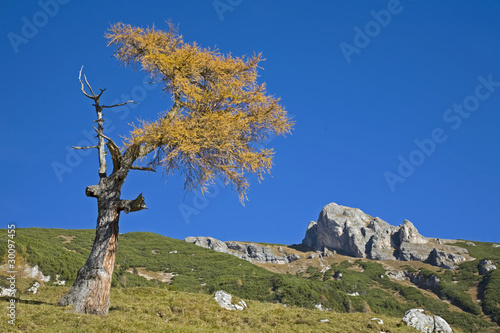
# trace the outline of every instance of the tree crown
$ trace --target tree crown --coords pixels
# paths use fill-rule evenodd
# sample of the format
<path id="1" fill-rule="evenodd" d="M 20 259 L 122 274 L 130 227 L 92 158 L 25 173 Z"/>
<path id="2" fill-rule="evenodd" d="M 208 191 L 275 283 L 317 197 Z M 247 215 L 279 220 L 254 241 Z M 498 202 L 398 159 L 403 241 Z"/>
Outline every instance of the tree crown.
<path id="1" fill-rule="evenodd" d="M 152 168 L 163 167 L 167 175 L 177 170 L 185 175 L 185 189 L 192 190 L 199 188 L 203 191 L 216 178 L 220 178 L 237 190 L 241 203 L 245 200 L 249 184 L 245 176 L 249 173 L 257 174 L 259 180 L 271 170 L 274 150 L 262 148 L 266 140 L 273 136 L 290 133 L 293 123 L 289 118 L 279 99 L 268 94 L 264 84 L 257 84 L 259 62 L 263 60 L 260 54 L 247 58 L 221 54 L 218 50 L 202 48 L 195 43 L 186 43 L 173 25 L 169 23 L 169 30 L 165 32 L 154 28 L 142 28 L 118 23 L 111 26 L 106 36 L 108 44 L 116 47 L 115 56 L 122 64 L 146 71 L 154 82 L 162 84 L 164 92 L 171 95 L 173 104 L 170 109 L 161 113 L 156 121 L 140 121 L 126 139 L 126 148 L 149 147 L 143 151 L 150 153 L 148 164 Z"/>

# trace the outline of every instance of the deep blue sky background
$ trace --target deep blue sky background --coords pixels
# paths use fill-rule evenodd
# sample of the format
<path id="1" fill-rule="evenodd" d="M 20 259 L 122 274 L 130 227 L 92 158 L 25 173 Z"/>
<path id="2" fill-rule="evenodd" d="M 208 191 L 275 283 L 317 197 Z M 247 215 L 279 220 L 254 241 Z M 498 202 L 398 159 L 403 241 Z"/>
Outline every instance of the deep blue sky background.
<path id="1" fill-rule="evenodd" d="M 0 127 L 2 190 L 0 196 L 0 221 L 5 225 L 15 221 L 19 227 L 95 228 L 97 208 L 95 199 L 84 196 L 85 187 L 98 183 L 96 151 L 67 166 L 67 148 L 86 139 L 83 131 L 91 131 L 95 117 L 91 101 L 81 94 L 77 76 L 81 66 L 95 89 L 108 88 L 100 101 L 109 104 L 122 100 L 132 93 L 141 102 L 137 107 L 107 113 L 110 134 L 117 142 L 137 117 L 151 119 L 169 107 L 170 97 L 162 94 L 159 88 L 145 88 L 145 74 L 120 66 L 103 36 L 110 24 L 121 21 L 132 25 L 166 27 L 165 20 L 170 19 L 179 26 L 185 40 L 240 55 L 262 52 L 266 60 L 262 65 L 261 82 L 266 82 L 269 92 L 278 96 L 296 123 L 293 135 L 269 142 L 277 151 L 272 175 L 259 184 L 254 178 L 244 208 L 230 188 L 222 189 L 206 202 L 194 204 L 195 195 L 183 193 L 182 179 L 137 171 L 131 173 L 123 189 L 123 198 L 132 199 L 143 192 L 149 210 L 121 216 L 120 232 L 149 231 L 176 238 L 202 235 L 227 240 L 242 240 L 291 244 L 302 242 L 309 220 L 316 220 L 323 206 L 331 202 L 359 208 L 394 225 L 410 219 L 424 236 L 500 242 L 500 87 L 478 88 L 483 98 L 473 113 L 459 124 L 457 120 L 446 122 L 443 117 L 454 104 L 473 103 L 479 76 L 500 83 L 500 1 L 401 1 L 397 7 L 395 1 L 218 1 L 229 5 L 231 9 L 218 14 L 212 1 L 61 1 L 57 13 L 45 14 L 39 2 L 9 0 L 0 2 L 0 76 Z M 400 158 L 419 157 L 415 140 L 427 140 L 440 127 L 448 140 L 436 144 L 434 152 L 391 190 L 384 175 L 387 171 L 397 174 Z M 355 46 L 355 27 L 365 30 L 367 24 L 371 31 L 370 41 L 347 59 L 340 48 L 341 42 Z M 389 7 L 398 12 L 392 15 L 389 23 L 377 30 L 371 11 L 378 12 Z M 56 176 L 53 163 L 66 165 L 71 171 Z M 195 209 L 197 214 L 184 218 L 180 209 Z M 22 27 L 35 21 L 39 26 L 36 32 Z M 12 43 L 13 38 L 25 38 L 24 43 Z"/>

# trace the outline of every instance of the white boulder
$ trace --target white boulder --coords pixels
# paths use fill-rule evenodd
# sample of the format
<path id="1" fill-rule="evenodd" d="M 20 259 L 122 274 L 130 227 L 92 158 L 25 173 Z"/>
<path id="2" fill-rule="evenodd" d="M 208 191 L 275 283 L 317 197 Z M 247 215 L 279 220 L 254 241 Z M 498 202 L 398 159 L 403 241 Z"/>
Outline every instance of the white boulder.
<path id="1" fill-rule="evenodd" d="M 411 326 L 422 332 L 429 333 L 437 332 L 442 333 L 453 333 L 452 329 L 444 319 L 438 316 L 426 314 L 423 309 L 411 309 L 406 312 L 402 320 L 409 326 Z"/>
<path id="2" fill-rule="evenodd" d="M 245 301 L 241 300 L 237 303 L 232 303 L 232 296 L 224 291 L 220 290 L 216 292 L 214 297 L 221 307 L 224 308 L 228 310 L 238 310 L 240 311 L 248 307 Z"/>
<path id="3" fill-rule="evenodd" d="M 18 289 L 4 288 L 0 287 L 0 297 L 6 297 L 4 296 L 12 297 L 16 294 L 17 290 Z"/>
<path id="4" fill-rule="evenodd" d="M 27 291 L 32 293 L 35 294 L 37 293 L 39 286 L 40 288 L 40 284 L 37 280 Z"/>
<path id="5" fill-rule="evenodd" d="M 484 259 L 485 260 L 481 260 L 479 264 L 479 274 L 482 275 L 483 275 L 490 271 L 497 269 L 497 267 L 494 263 L 494 262 L 490 260 Z"/>

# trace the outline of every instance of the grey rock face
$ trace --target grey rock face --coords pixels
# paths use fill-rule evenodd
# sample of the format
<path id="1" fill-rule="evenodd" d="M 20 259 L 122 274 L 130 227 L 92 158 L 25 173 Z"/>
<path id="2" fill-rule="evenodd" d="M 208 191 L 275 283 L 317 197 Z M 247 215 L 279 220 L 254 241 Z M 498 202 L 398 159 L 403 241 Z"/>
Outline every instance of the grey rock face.
<path id="1" fill-rule="evenodd" d="M 481 260 L 478 266 L 480 275 L 483 275 L 490 271 L 497 269 L 497 266 L 490 260 L 489 260 L 483 259 L 485 260 Z"/>
<path id="2" fill-rule="evenodd" d="M 241 258 L 250 261 L 258 262 L 269 263 L 285 264 L 289 262 L 288 257 L 284 256 L 277 255 L 271 248 L 264 246 L 251 243 L 249 244 L 243 244 L 235 242 L 225 242 L 228 248 L 242 253 Z"/>
<path id="3" fill-rule="evenodd" d="M 359 209 L 342 206 L 335 203 L 330 203 L 324 207 L 319 216 L 317 222 L 310 222 L 302 244 L 314 250 L 324 250 L 324 248 L 335 251 L 340 254 L 376 260 L 403 260 L 428 261 L 438 266 L 448 268 L 455 268 L 457 263 L 466 259 L 458 253 L 468 253 L 465 249 L 442 245 L 448 248 L 444 251 L 436 249 L 429 238 L 422 236 L 410 221 L 404 220 L 403 225 L 393 226 L 377 217 L 372 217 Z"/>
<path id="4" fill-rule="evenodd" d="M 241 300 L 237 303 L 232 303 L 232 296 L 224 291 L 220 290 L 215 293 L 214 297 L 221 307 L 228 310 L 240 310 L 240 311 L 247 307 L 246 301 L 242 300 Z"/>
<path id="5" fill-rule="evenodd" d="M 307 258 L 307 259 L 311 259 L 318 258 L 319 255 L 316 253 L 311 253 Z"/>
<path id="6" fill-rule="evenodd" d="M 251 262 L 266 263 L 285 264 L 302 258 L 299 255 L 295 254 L 288 255 L 281 251 L 277 253 L 271 248 L 267 246 L 251 243 L 225 242 L 209 237 L 186 237 L 185 241 L 196 245 L 214 250 L 220 252 L 230 254 Z"/>
<path id="7" fill-rule="evenodd" d="M 302 257 L 296 254 L 291 254 L 293 255 L 287 255 L 286 257 L 288 261 L 288 262 L 292 262 L 297 260 L 302 259 Z"/>
<path id="8" fill-rule="evenodd" d="M 440 288 L 439 284 L 440 280 L 437 276 L 433 275 L 431 275 L 427 277 L 423 276 L 420 272 L 418 273 L 407 273 L 406 275 L 410 280 L 413 283 L 419 287 L 424 289 L 428 289 L 436 293 L 439 292 Z"/>
<path id="9" fill-rule="evenodd" d="M 404 222 L 402 226 L 400 226 L 399 233 L 400 242 L 402 243 L 407 242 L 405 243 L 418 244 L 424 244 L 428 242 L 428 239 L 419 234 L 419 233 L 415 227 L 410 221 L 406 220 L 404 220 Z"/>
<path id="10" fill-rule="evenodd" d="M 386 271 L 386 276 L 387 276 L 391 279 L 395 280 L 402 281 L 407 279 L 405 272 L 397 270 L 393 270 L 395 271 Z"/>
<path id="11" fill-rule="evenodd" d="M 427 260 L 430 254 L 433 249 L 432 247 L 423 246 L 420 244 L 402 243 L 399 248 L 399 259 L 406 261 L 423 261 Z"/>
<path id="12" fill-rule="evenodd" d="M 427 260 L 428 263 L 435 266 L 442 267 L 448 269 L 456 269 L 458 264 L 465 261 L 465 259 L 462 255 L 458 254 L 448 253 L 444 251 L 435 248 L 431 252 Z"/>
<path id="13" fill-rule="evenodd" d="M 411 309 L 406 312 L 402 320 L 409 326 L 411 326 L 422 332 L 431 333 L 435 332 L 446 333 L 453 333 L 453 332 L 448 324 L 445 320 L 438 316 L 434 316 L 425 314 L 423 309 Z"/>
<path id="14" fill-rule="evenodd" d="M 221 241 L 211 237 L 188 237 L 184 239 L 187 242 L 192 243 L 201 247 L 208 248 L 214 250 L 218 252 L 225 252 L 227 251 L 227 247 L 225 243 Z"/>
<path id="15" fill-rule="evenodd" d="M 328 248 L 324 247 L 322 253 L 321 252 L 322 257 L 330 257 L 336 254 L 336 251 L 330 251 Z"/>
<path id="16" fill-rule="evenodd" d="M 310 222 L 303 243 L 303 244 L 315 250 L 321 250 L 325 247 L 336 250 L 338 253 L 343 254 L 351 255 L 355 257 L 365 257 L 372 258 L 371 253 L 373 247 L 374 257 L 388 257 L 392 251 L 391 244 L 391 236 L 393 227 L 384 221 L 378 218 L 374 219 L 360 210 L 359 209 L 346 207 L 332 203 L 324 207 L 316 223 Z"/>

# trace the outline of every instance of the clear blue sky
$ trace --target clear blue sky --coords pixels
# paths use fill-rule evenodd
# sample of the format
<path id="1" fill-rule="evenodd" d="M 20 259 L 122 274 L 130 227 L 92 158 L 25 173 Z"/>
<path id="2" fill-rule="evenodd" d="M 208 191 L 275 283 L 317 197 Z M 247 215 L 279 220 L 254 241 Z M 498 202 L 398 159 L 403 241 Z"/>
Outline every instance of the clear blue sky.
<path id="1" fill-rule="evenodd" d="M 241 240 L 280 243 L 300 243 L 310 220 L 316 220 L 323 206 L 331 202 L 359 208 L 396 226 L 409 218 L 424 236 L 500 242 L 500 1 L 266 1 L 262 0 L 178 1 L 74 1 L 67 0 L 1 1 L 0 127 L 2 190 L 0 196 L 0 221 L 5 225 L 15 221 L 19 227 L 95 228 L 97 212 L 96 199 L 85 197 L 85 188 L 98 182 L 96 152 L 70 152 L 65 148 L 83 143 L 91 132 L 95 115 L 91 102 L 79 91 L 78 74 L 81 65 L 94 88 L 107 88 L 101 101 L 109 104 L 135 97 L 141 104 L 107 113 L 109 135 L 117 141 L 130 130 L 129 124 L 138 117 L 153 119 L 157 113 L 167 109 L 171 98 L 145 83 L 145 74 L 118 65 L 103 36 L 110 24 L 120 21 L 131 25 L 166 27 L 165 19 L 178 24 L 185 40 L 240 55 L 262 52 L 265 59 L 260 80 L 267 83 L 268 91 L 278 96 L 296 123 L 294 134 L 268 143 L 277 150 L 273 172 L 260 184 L 253 178 L 245 207 L 230 188 L 215 188 L 212 197 L 198 202 L 193 194 L 184 194 L 181 178 L 132 171 L 123 189 L 123 199 L 132 199 L 142 192 L 150 210 L 121 215 L 120 232 L 149 231 L 180 239 L 189 236 L 211 236 L 224 240 Z"/>

